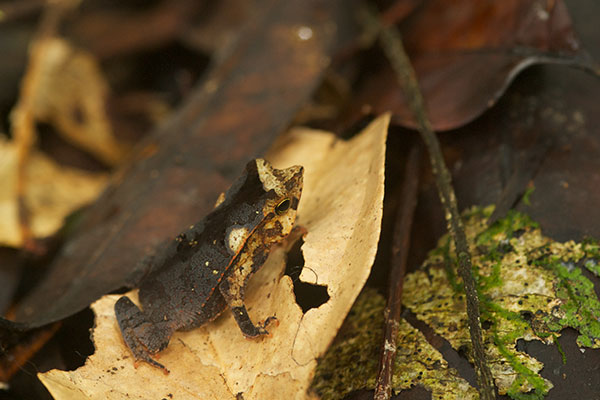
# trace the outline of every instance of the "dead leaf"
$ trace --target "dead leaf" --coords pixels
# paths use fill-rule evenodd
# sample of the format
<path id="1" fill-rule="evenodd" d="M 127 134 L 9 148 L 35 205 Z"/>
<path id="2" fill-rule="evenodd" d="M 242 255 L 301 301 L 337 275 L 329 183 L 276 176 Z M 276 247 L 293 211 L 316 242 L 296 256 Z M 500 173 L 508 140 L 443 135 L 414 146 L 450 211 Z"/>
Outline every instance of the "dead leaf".
<path id="1" fill-rule="evenodd" d="M 589 240 L 579 243 L 571 241 L 560 243 L 543 236 L 538 226 L 525 215 L 511 211 L 507 217 L 488 227 L 486 222 L 493 211 L 493 207 L 474 208 L 465 213 L 464 218 L 481 300 L 481 318 L 484 326 L 483 335 L 485 348 L 498 391 L 502 395 L 507 394 L 514 399 L 543 399 L 555 382 L 566 380 L 562 366 L 572 364 L 574 357 L 556 344 L 568 326 L 579 332 L 575 353 L 591 353 L 600 347 L 600 303 L 592 282 L 581 272 L 586 269 L 599 276 L 600 247 L 597 241 Z M 477 391 L 463 378 L 469 375 L 446 347 L 442 337 L 458 352 L 461 348 L 469 358 L 472 346 L 468 329 L 464 290 L 456 271 L 457 262 L 450 236 L 446 233 L 420 269 L 405 276 L 402 304 L 438 335 L 431 334 L 414 322 L 401 319 L 398 326 L 397 349 L 392 384 L 396 393 L 418 385 L 426 388 L 434 399 L 478 399 Z M 351 392 L 375 389 L 379 354 L 382 347 L 385 299 L 373 289 L 365 289 L 352 309 L 336 342 L 320 360 L 313 388 L 326 400 L 346 399 Z M 518 341 L 529 343 L 536 341 L 546 343 L 550 352 L 562 355 L 563 360 L 551 366 L 533 357 Z M 585 382 L 586 392 L 577 398 L 596 398 L 592 394 L 595 385 L 571 375 L 571 382 Z M 543 367 L 552 372 L 539 374 Z M 416 398 L 409 391 L 405 398 Z M 596 364 L 589 363 L 587 369 L 593 369 Z M 410 313 L 404 312 L 405 317 L 410 320 Z M 450 363 L 459 369 L 450 368 Z"/>
<path id="2" fill-rule="evenodd" d="M 170 393 L 176 398 L 235 398 L 237 393 L 243 393 L 244 399 L 287 398 L 304 399 L 318 358 L 325 351 L 368 277 L 377 250 L 382 214 L 385 148 L 389 115 L 385 115 L 373 122 L 360 134 L 348 142 L 337 140 L 333 134 L 295 128 L 277 142 L 268 157 L 278 167 L 300 164 L 305 167 L 304 191 L 299 208 L 298 223 L 308 230 L 302 250 L 305 258 L 305 267 L 299 279 L 326 286 L 330 299 L 320 307 L 311 309 L 304 314 L 296 302 L 291 279 L 283 273 L 285 266 L 285 254 L 281 248 L 273 252 L 267 263 L 251 281 L 246 300 L 251 316 L 256 321 L 275 314 L 281 324 L 272 330 L 273 337 L 251 342 L 242 336 L 230 312 L 226 312 L 216 321 L 194 331 L 175 334 L 169 346 L 161 355 L 161 362 L 171 370 L 169 377 L 151 366 L 143 365 L 134 371 L 131 354 L 124 344 L 114 315 L 113 306 L 119 296 L 105 296 L 93 305 L 97 318 L 94 338 L 97 350 L 84 366 L 75 371 L 52 371 L 39 375 L 42 381 L 56 398 L 136 398 L 165 397 Z"/>
<path id="3" fill-rule="evenodd" d="M 60 166 L 43 154 L 34 151 L 31 155 L 26 166 L 25 178 L 27 183 L 25 194 L 25 202 L 30 214 L 31 229 L 35 237 L 44 237 L 52 235 L 63 225 L 65 217 L 74 210 L 94 200 L 107 183 L 107 174 L 97 174 L 66 167 Z M 16 144 L 0 137 L 0 200 L 0 243 L 7 246 L 18 247 L 22 244 L 22 239 L 18 217 L 17 178 L 17 164 L 18 152 Z"/>
<path id="4" fill-rule="evenodd" d="M 555 61 L 561 63 L 574 59 L 580 51 L 580 46 L 564 2 L 560 0 L 549 2 L 533 0 L 508 0 L 497 2 L 462 0 L 453 2 L 450 8 L 445 0 L 421 1 L 417 10 L 400 24 L 403 40 L 411 59 L 427 104 L 428 114 L 435 130 L 454 129 L 471 121 L 497 102 L 517 74 L 532 64 L 552 62 L 550 55 L 556 55 Z M 375 113 L 393 110 L 393 122 L 404 126 L 415 127 L 414 119 L 389 63 L 385 62 L 373 71 L 347 113 L 351 121 L 361 116 L 360 110 L 367 106 Z"/>
<path id="5" fill-rule="evenodd" d="M 586 237 L 600 237 L 600 208 L 591 206 L 600 203 L 600 159 L 598 155 L 600 140 L 598 129 L 600 125 L 600 115 L 597 111 L 597 101 L 600 90 L 600 81 L 591 75 L 557 66 L 538 66 L 526 72 L 516 80 L 499 104 L 472 123 L 456 131 L 441 136 L 458 202 L 461 208 L 498 202 L 512 177 L 529 176 L 534 188 L 529 198 L 530 202 L 516 201 L 514 207 L 530 216 L 539 223 L 546 235 L 557 240 L 581 240 Z M 446 222 L 438 198 L 438 193 L 431 179 L 426 179 L 426 184 L 421 190 L 416 212 L 419 223 L 414 226 L 411 242 L 415 243 L 413 265 L 420 263 L 446 229 Z M 545 146 L 547 141 L 552 145 L 538 167 L 532 166 L 529 160 Z M 527 181 L 518 191 L 522 196 L 527 190 Z M 485 131 L 485 139 L 480 135 Z"/>
<path id="6" fill-rule="evenodd" d="M 349 0 L 329 1 L 326 5 L 296 1 L 283 3 L 271 0 L 268 7 L 258 7 L 244 30 L 243 34 L 207 72 L 203 84 L 199 85 L 177 112 L 148 138 L 147 145 L 136 154 L 135 161 L 113 181 L 114 185 L 89 210 L 63 250 L 53 259 L 44 278 L 16 307 L 15 319 L 31 328 L 41 326 L 74 314 L 105 294 L 125 286 L 134 287 L 137 277 L 144 274 L 146 265 L 143 261 L 154 256 L 153 251 L 191 222 L 195 222 L 209 211 L 219 193 L 224 190 L 249 160 L 263 153 L 277 135 L 284 131 L 299 108 L 313 93 L 333 55 L 354 33 Z M 313 35 L 305 40 L 299 36 L 300 27 L 309 27 Z"/>
<path id="7" fill-rule="evenodd" d="M 212 5 L 208 8 L 206 4 L 195 1 L 184 0 L 175 2 L 160 2 L 149 4 L 134 11 L 125 7 L 119 7 L 119 4 L 104 4 L 96 8 L 89 9 L 82 7 L 77 16 L 66 28 L 68 37 L 77 38 L 77 42 L 102 60 L 114 59 L 120 56 L 130 56 L 139 52 L 154 49 L 177 39 L 178 36 L 186 34 L 192 29 L 198 29 L 197 25 L 204 26 L 206 22 L 198 22 L 199 17 L 210 18 Z M 212 42 L 213 47 L 218 45 Z"/>
<path id="8" fill-rule="evenodd" d="M 478 291 L 481 301 L 481 319 L 487 326 L 482 332 L 487 355 L 498 392 L 502 395 L 507 394 L 516 399 L 531 391 L 529 398 L 542 398 L 553 386 L 551 380 L 539 374 L 545 364 L 519 349 L 516 342 L 521 339 L 528 341 L 537 340 L 547 344 L 554 344 L 564 328 L 575 328 L 580 334 L 576 343 L 581 347 L 600 349 L 600 304 L 592 282 L 581 273 L 584 267 L 595 273 L 600 253 L 598 243 L 591 240 L 582 243 L 553 241 L 542 234 L 538 226 L 525 215 L 512 211 L 507 216 L 488 228 L 486 222 L 493 210 L 493 206 L 484 209 L 474 208 L 465 213 L 465 229 L 477 275 Z M 471 349 L 471 342 L 468 330 L 464 291 L 456 270 L 457 262 L 449 235 L 440 238 L 438 248 L 431 252 L 422 269 L 407 275 L 404 283 L 403 304 L 438 334 L 446 339 L 454 349 L 464 348 Z"/>
<path id="9" fill-rule="evenodd" d="M 339 400 L 348 398 L 352 392 L 375 388 L 379 359 L 376 355 L 380 353 L 383 339 L 385 300 L 376 290 L 368 288 L 363 291 L 353 307 L 342 329 L 345 333 L 336 339 L 336 343 L 329 348 L 325 356 L 320 361 L 312 388 L 320 395 L 322 400 Z M 476 390 L 445 360 L 443 356 L 427 339 L 427 337 L 403 318 L 399 320 L 397 341 L 398 345 L 394 366 L 392 385 L 395 393 L 411 389 L 415 386 L 421 386 L 431 393 L 431 398 L 437 400 L 475 400 L 479 398 Z M 355 366 L 348 369 L 348 365 Z"/>
<path id="10" fill-rule="evenodd" d="M 72 144 L 87 151 L 109 165 L 117 165 L 127 153 L 127 147 L 118 142 L 113 135 L 111 125 L 106 113 L 106 101 L 108 86 L 97 63 L 91 54 L 74 48 L 65 40 L 54 38 L 40 41 L 34 45 L 35 53 L 40 57 L 36 61 L 39 66 L 31 92 L 32 115 L 36 120 L 49 123 L 55 127 L 57 132 Z"/>

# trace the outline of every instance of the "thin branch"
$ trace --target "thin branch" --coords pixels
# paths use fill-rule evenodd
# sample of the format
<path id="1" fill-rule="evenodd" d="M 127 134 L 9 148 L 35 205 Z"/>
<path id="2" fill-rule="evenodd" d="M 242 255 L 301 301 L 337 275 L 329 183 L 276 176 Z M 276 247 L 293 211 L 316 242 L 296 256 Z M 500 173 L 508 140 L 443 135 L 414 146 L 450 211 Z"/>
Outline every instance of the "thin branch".
<path id="1" fill-rule="evenodd" d="M 419 168 L 421 157 L 421 152 L 418 144 L 412 145 L 406 165 L 403 183 L 401 187 L 401 200 L 397 214 L 393 238 L 391 260 L 392 270 L 390 276 L 390 285 L 386 310 L 385 332 L 384 336 L 383 347 L 375 389 L 374 400 L 388 400 L 391 396 L 392 385 L 393 363 L 395 359 L 397 347 L 397 339 L 400 321 L 402 293 L 408 253 L 410 246 L 410 234 L 417 200 L 419 177 Z"/>
<path id="2" fill-rule="evenodd" d="M 415 117 L 419 132 L 428 150 L 433 174 L 435 178 L 439 196 L 446 216 L 447 227 L 454 241 L 459 265 L 459 273 L 463 280 L 467 302 L 467 309 L 470 337 L 472 342 L 474 363 L 477 371 L 480 399 L 485 400 L 495 399 L 495 393 L 492 374 L 487 363 L 483 346 L 479 304 L 475 282 L 472 272 L 471 258 L 461 218 L 459 214 L 455 195 L 451 182 L 450 174 L 445 164 L 438 141 L 425 110 L 425 103 L 417 81 L 416 76 L 409 59 L 404 49 L 401 36 L 398 30 L 392 26 L 383 26 L 376 14 L 368 11 L 364 14 L 370 26 L 378 26 L 379 38 L 382 47 L 396 74 L 399 83 L 403 89 L 408 104 Z"/>

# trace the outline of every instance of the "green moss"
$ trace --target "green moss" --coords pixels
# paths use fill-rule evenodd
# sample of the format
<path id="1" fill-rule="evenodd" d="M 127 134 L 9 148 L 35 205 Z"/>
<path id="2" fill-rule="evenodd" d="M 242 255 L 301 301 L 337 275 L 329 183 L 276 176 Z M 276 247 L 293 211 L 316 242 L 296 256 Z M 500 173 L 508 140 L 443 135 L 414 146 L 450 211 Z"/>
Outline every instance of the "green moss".
<path id="1" fill-rule="evenodd" d="M 486 222 L 494 207 L 469 209 L 464 215 L 466 235 L 471 247 L 473 267 L 479 293 L 486 351 L 499 393 L 518 400 L 543 399 L 552 387 L 552 383 L 538 375 L 544 364 L 515 348 L 518 340 L 539 340 L 549 345 L 555 344 L 566 364 L 566 357 L 557 340 L 562 329 L 570 327 L 579 330 L 578 345 L 600 348 L 600 305 L 592 283 L 581 273 L 584 268 L 600 276 L 600 247 L 597 241 L 587 239 L 581 243 L 570 242 L 559 243 L 543 236 L 537 224 L 524 215 L 514 211 L 488 228 Z M 319 365 L 313 386 L 322 399 L 338 399 L 355 390 L 373 388 L 381 349 L 384 299 L 373 291 L 366 291 L 360 297 L 346 321 L 337 340 Z M 455 348 L 470 348 L 464 291 L 456 270 L 457 264 L 453 243 L 448 236 L 443 236 L 420 269 L 405 276 L 403 304 Z M 402 320 L 398 340 L 398 350 L 393 381 L 395 391 L 420 385 L 431 391 L 433 399 L 477 399 L 476 392 L 450 368 L 440 354 L 432 348 L 419 331 Z"/>
<path id="2" fill-rule="evenodd" d="M 527 206 L 531 206 L 530 200 L 530 196 L 532 195 L 535 190 L 535 187 L 533 186 L 529 186 L 526 190 L 522 197 L 522 199 L 523 203 Z"/>
<path id="3" fill-rule="evenodd" d="M 341 399 L 353 391 L 363 389 L 374 389 L 375 381 L 382 344 L 382 334 L 384 299 L 375 290 L 366 289 L 359 297 L 343 325 L 338 337 L 318 365 L 312 387 L 323 400 Z M 448 365 L 439 352 L 429 344 L 421 333 L 402 319 L 398 328 L 397 351 L 392 380 L 393 388 L 396 392 L 418 385 L 424 387 L 432 393 L 432 399 L 441 400 L 477 400 L 477 392 Z"/>
<path id="4" fill-rule="evenodd" d="M 597 276 L 600 276 L 600 266 L 596 260 L 597 259 L 590 259 L 585 261 L 584 265 L 589 271 L 593 273 Z"/>
<path id="5" fill-rule="evenodd" d="M 487 276 L 479 276 L 478 282 L 479 288 L 478 286 L 479 291 L 484 293 L 492 288 L 501 286 L 502 282 L 501 277 L 500 279 L 501 269 L 502 265 L 501 262 L 494 262 L 492 265 L 491 275 Z"/>
<path id="6" fill-rule="evenodd" d="M 584 263 L 584 267 L 594 274 L 600 277 L 600 247 L 597 241 L 590 238 L 586 238 L 582 243 L 582 248 L 585 253 L 586 257 Z"/>
<path id="7" fill-rule="evenodd" d="M 512 237 L 515 232 L 526 229 L 534 229 L 539 226 L 526 215 L 518 212 L 514 210 L 510 210 L 505 218 L 499 220 L 479 234 L 475 239 L 477 245 L 492 244 L 496 248 L 503 243 L 499 238 L 508 239 Z"/>
<path id="8" fill-rule="evenodd" d="M 516 350 L 516 342 L 520 339 L 530 340 L 537 339 L 548 344 L 557 343 L 556 337 L 564 327 L 573 327 L 581 333 L 577 343 L 582 346 L 600 347 L 600 304 L 593 290 L 593 285 L 581 272 L 580 266 L 598 272 L 596 260 L 600 260 L 600 247 L 596 241 L 588 240 L 580 244 L 572 242 L 558 243 L 542 236 L 537 224 L 524 214 L 514 211 L 488 228 L 484 222 L 491 213 L 490 208 L 469 210 L 465 214 L 465 229 L 471 246 L 473 267 L 480 297 L 482 319 L 487 326 L 484 337 L 492 369 L 500 394 L 507 394 L 515 399 L 542 399 L 553 385 L 537 373 L 544 366 L 540 362 Z M 408 276 L 405 283 L 404 304 L 456 348 L 469 344 L 464 299 L 458 300 L 463 286 L 456 272 L 457 261 L 450 239 L 446 236 L 439 241 L 436 257 L 430 257 L 424 264 L 424 269 Z M 463 326 L 465 331 L 448 329 Z M 437 293 L 433 298 L 427 293 Z"/>
<path id="9" fill-rule="evenodd" d="M 547 267 L 552 269 L 560 278 L 558 282 L 557 295 L 562 301 L 560 309 L 564 314 L 558 321 L 560 329 L 567 327 L 571 327 L 576 329 L 581 333 L 577 340 L 579 346 L 594 347 L 600 347 L 600 303 L 595 295 L 593 283 L 583 276 L 580 269 L 572 265 L 568 268 L 562 264 L 555 261 L 547 263 Z"/>
<path id="10" fill-rule="evenodd" d="M 322 400 L 330 400 L 343 398 L 347 393 L 365 388 L 366 380 L 374 377 L 377 372 L 378 352 L 382 340 L 384 299 L 374 291 L 368 291 L 361 295 L 349 313 L 336 341 L 320 361 L 317 367 L 312 387 L 320 396 Z"/>
<path id="11" fill-rule="evenodd" d="M 506 346 L 506 344 L 512 342 L 511 338 L 505 337 L 500 337 L 496 334 L 494 334 L 494 343 L 503 357 L 510 362 L 514 369 L 519 375 L 512 383 L 507 392 L 510 397 L 520 400 L 527 400 L 542 399 L 547 393 L 549 388 L 546 382 L 538 375 L 524 365 L 518 360 L 513 351 L 510 351 Z M 533 392 L 523 393 L 521 390 L 525 382 L 527 382 L 534 388 Z"/>
<path id="12" fill-rule="evenodd" d="M 464 289 L 461 283 L 457 281 L 457 277 L 456 272 L 457 265 L 456 260 L 450 259 L 450 244 L 451 240 L 449 236 L 446 236 L 445 243 L 439 247 L 442 251 L 443 261 L 445 269 L 449 283 L 453 289 L 457 293 L 464 293 Z"/>
<path id="13" fill-rule="evenodd" d="M 558 342 L 558 338 L 554 333 L 550 336 L 552 336 L 554 344 L 556 345 L 558 351 L 561 356 L 562 361 L 566 366 L 567 360 L 566 355 L 562 348 L 562 347 L 559 341 Z"/>

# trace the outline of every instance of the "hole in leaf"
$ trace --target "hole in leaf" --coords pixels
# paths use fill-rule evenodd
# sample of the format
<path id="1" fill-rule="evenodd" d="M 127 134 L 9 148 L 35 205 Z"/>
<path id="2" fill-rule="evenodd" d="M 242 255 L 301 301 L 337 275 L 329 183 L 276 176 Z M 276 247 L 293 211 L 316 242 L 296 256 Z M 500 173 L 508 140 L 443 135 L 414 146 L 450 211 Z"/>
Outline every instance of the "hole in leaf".
<path id="1" fill-rule="evenodd" d="M 515 238 L 519 238 L 527 231 L 524 229 L 518 229 L 514 231 L 512 235 Z"/>
<path id="2" fill-rule="evenodd" d="M 528 322 L 531 322 L 533 319 L 533 314 L 529 311 L 520 311 L 520 315 Z"/>
<path id="3" fill-rule="evenodd" d="M 297 304 L 299 305 L 304 313 L 313 308 L 317 308 L 328 301 L 330 297 L 327 291 L 327 286 L 323 285 L 313 284 L 301 281 L 299 277 L 304 267 L 305 261 L 300 249 L 304 242 L 301 238 L 296 242 L 288 253 L 285 274 L 291 277 L 294 287 L 294 292 Z"/>
<path id="4" fill-rule="evenodd" d="M 60 352 L 65 364 L 64 367 L 68 370 L 74 370 L 85 364 L 88 356 L 94 354 L 95 348 L 91 340 L 90 331 L 95 322 L 95 317 L 93 312 L 89 307 L 64 320 L 62 325 L 55 337 L 57 341 Z"/>
<path id="5" fill-rule="evenodd" d="M 499 252 L 501 256 L 502 255 L 512 252 L 514 249 L 513 247 L 508 240 L 501 240 L 497 248 L 498 254 Z"/>

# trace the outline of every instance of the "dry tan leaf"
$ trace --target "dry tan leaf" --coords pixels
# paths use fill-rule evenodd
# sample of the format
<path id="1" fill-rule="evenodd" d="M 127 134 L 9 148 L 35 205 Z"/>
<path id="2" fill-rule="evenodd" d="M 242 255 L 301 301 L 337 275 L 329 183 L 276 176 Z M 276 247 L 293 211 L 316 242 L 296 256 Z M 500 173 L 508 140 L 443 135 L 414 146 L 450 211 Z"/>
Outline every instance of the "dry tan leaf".
<path id="1" fill-rule="evenodd" d="M 360 134 L 348 142 L 338 140 L 330 133 L 298 129 L 292 130 L 275 145 L 268 158 L 278 167 L 300 164 L 306 168 L 303 196 L 299 208 L 299 223 L 309 230 L 302 249 L 306 267 L 299 279 L 326 286 L 331 299 L 319 307 L 311 309 L 304 314 L 295 301 L 292 279 L 283 274 L 285 267 L 285 253 L 283 248 L 275 249 L 266 264 L 251 281 L 247 293 L 246 303 L 254 322 L 275 314 L 281 323 L 277 328 L 271 328 L 272 337 L 249 341 L 243 337 L 230 312 L 226 312 L 214 322 L 190 332 L 175 333 L 167 349 L 161 353 L 161 362 L 172 372 L 167 377 L 159 370 L 145 364 L 134 370 L 132 358 L 121 337 L 113 309 L 117 296 L 105 296 L 93 305 L 97 318 L 93 335 L 97 351 L 76 371 L 50 371 L 38 376 L 57 399 L 119 398 L 171 398 L 232 399 L 241 393 L 244 399 L 304 399 L 316 365 L 316 358 L 322 355 L 334 337 L 367 278 L 376 253 L 382 213 L 385 147 L 389 114 L 376 120 Z"/>
<path id="2" fill-rule="evenodd" d="M 28 160 L 25 173 L 26 182 L 25 201 L 30 214 L 31 229 L 35 237 L 45 237 L 53 234 L 63 225 L 64 219 L 69 213 L 94 199 L 104 187 L 107 180 L 107 174 L 95 174 L 66 167 L 60 166 L 47 157 L 38 152 L 33 152 Z M 16 247 L 22 245 L 22 238 L 19 226 L 17 192 L 17 176 L 18 150 L 16 144 L 0 138 L 0 204 L 0 244 Z"/>
<path id="3" fill-rule="evenodd" d="M 116 165 L 124 158 L 127 149 L 114 138 L 111 126 L 106 114 L 105 105 L 108 86 L 94 58 L 84 51 L 75 49 L 67 42 L 61 39 L 53 38 L 36 42 L 31 56 L 37 55 L 38 69 L 29 94 L 31 96 L 32 114 L 36 120 L 46 122 L 54 126 L 59 134 L 71 143 L 91 153 L 109 165 Z"/>

